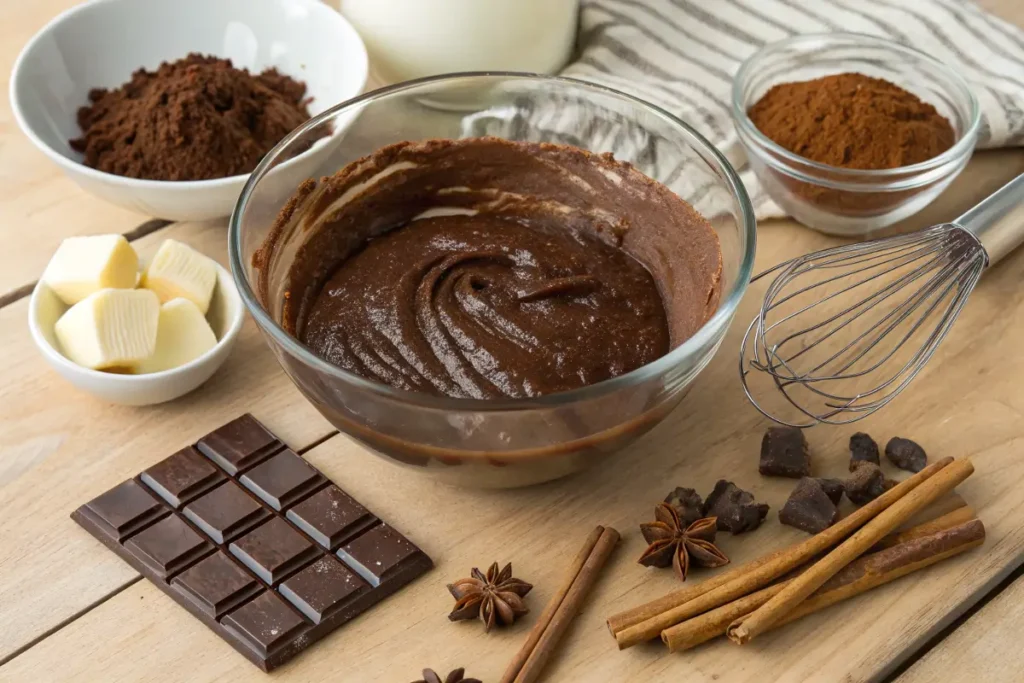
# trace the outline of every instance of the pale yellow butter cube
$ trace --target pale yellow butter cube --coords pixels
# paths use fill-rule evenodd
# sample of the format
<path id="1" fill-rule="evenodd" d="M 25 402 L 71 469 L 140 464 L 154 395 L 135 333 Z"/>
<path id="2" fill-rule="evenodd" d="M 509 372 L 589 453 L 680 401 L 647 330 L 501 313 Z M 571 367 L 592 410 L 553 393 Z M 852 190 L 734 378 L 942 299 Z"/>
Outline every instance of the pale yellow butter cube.
<path id="1" fill-rule="evenodd" d="M 161 305 L 157 332 L 156 349 L 153 355 L 141 363 L 137 370 L 138 373 L 152 373 L 179 367 L 203 355 L 217 344 L 216 336 L 205 317 L 194 303 L 184 298 L 177 298 Z"/>
<path id="2" fill-rule="evenodd" d="M 103 289 L 87 297 L 70 308 L 55 324 L 55 333 L 65 356 L 80 366 L 100 370 L 133 371 L 155 352 L 160 305 L 156 295 L 148 290 L 118 289 Z"/>
<path id="3" fill-rule="evenodd" d="M 107 288 L 135 288 L 139 264 L 137 254 L 123 235 L 98 235 L 96 236 L 71 237 L 64 240 L 51 259 L 43 275 L 42 279 L 65 304 L 74 305 L 97 291 Z"/>
<path id="4" fill-rule="evenodd" d="M 156 293 L 162 303 L 166 303 L 176 298 L 184 298 L 193 302 L 204 316 L 207 312 L 217 280 L 217 269 L 214 261 L 183 243 L 173 240 L 165 240 L 144 273 L 141 282 L 141 286 Z"/>

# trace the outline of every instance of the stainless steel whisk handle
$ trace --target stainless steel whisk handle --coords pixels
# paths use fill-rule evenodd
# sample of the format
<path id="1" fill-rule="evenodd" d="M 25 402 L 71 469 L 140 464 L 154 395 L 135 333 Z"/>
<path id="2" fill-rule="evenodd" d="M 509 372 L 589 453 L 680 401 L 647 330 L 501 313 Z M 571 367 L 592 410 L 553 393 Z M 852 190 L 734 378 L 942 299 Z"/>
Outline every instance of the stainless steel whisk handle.
<path id="1" fill-rule="evenodd" d="M 1024 174 L 1021 174 L 956 219 L 951 223 L 964 229 L 974 235 L 984 248 L 988 259 L 987 265 L 993 265 L 1024 241 Z"/>

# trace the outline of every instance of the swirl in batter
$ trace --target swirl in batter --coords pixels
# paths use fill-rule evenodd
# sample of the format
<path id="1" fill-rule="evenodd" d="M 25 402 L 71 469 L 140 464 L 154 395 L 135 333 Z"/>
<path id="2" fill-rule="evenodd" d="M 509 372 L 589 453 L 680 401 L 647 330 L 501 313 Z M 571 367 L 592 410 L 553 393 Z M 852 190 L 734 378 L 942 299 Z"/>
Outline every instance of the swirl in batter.
<path id="1" fill-rule="evenodd" d="M 369 242 L 364 249 L 345 261 L 324 287 L 311 310 L 301 339 L 321 357 L 351 372 L 395 387 L 457 397 L 529 397 L 569 390 L 623 374 L 660 357 L 668 350 L 669 336 L 664 308 L 655 281 L 642 265 L 626 253 L 583 232 L 487 216 L 454 215 L 417 220 Z"/>

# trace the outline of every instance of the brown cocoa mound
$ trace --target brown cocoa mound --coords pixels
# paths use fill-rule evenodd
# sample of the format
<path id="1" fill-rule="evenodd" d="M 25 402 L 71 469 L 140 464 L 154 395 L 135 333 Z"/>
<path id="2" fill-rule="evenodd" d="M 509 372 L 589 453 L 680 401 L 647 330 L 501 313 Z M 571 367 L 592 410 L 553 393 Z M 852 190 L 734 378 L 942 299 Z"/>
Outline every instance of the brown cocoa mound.
<path id="1" fill-rule="evenodd" d="M 778 84 L 769 89 L 748 111 L 749 119 L 764 135 L 790 152 L 812 161 L 842 169 L 879 170 L 909 166 L 927 161 L 950 149 L 956 143 L 956 132 L 948 120 L 931 104 L 893 83 L 857 73 L 842 73 L 812 80 Z M 772 181 L 803 200 L 820 208 L 846 217 L 871 217 L 893 210 L 915 195 L 928 189 L 931 184 L 905 190 L 876 192 L 835 189 L 815 183 L 807 183 L 769 165 Z M 818 170 L 809 172 L 825 183 L 835 181 L 850 182 L 843 171 Z"/>
<path id="2" fill-rule="evenodd" d="M 116 89 L 95 89 L 89 93 L 90 104 L 79 109 L 78 120 L 83 136 L 70 142 L 71 147 L 84 155 L 86 165 L 105 172 L 140 179 L 179 181 L 214 179 L 251 172 L 266 153 L 286 135 L 309 118 L 305 85 L 271 68 L 257 75 L 233 67 L 232 61 L 193 53 L 178 61 L 162 63 L 156 71 L 136 70 L 129 81 Z"/>
<path id="3" fill-rule="evenodd" d="M 887 169 L 916 164 L 937 156 L 953 146 L 957 137 L 950 123 L 930 104 L 891 82 L 857 73 L 842 73 L 808 81 L 784 83 L 772 87 L 748 112 L 751 120 L 762 133 L 789 151 L 811 160 L 833 166 L 854 169 Z"/>

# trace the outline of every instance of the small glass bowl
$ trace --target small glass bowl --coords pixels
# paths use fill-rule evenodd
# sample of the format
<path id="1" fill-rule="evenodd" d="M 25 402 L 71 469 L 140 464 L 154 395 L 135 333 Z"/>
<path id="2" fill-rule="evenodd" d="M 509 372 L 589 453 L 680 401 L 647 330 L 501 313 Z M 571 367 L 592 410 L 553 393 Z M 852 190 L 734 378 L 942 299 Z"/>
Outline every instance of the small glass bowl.
<path id="1" fill-rule="evenodd" d="M 752 207 L 740 180 L 723 155 L 690 127 L 662 109 L 617 91 L 571 79 L 506 73 L 448 75 L 412 81 L 375 91 L 335 107 L 300 127 L 269 153 L 253 173 L 237 203 L 229 228 L 229 259 L 242 298 L 283 367 L 300 391 L 334 426 L 377 453 L 451 483 L 484 487 L 510 487 L 545 481 L 576 472 L 641 436 L 672 410 L 719 347 L 752 273 L 756 233 Z M 454 399 L 395 389 L 350 373 L 321 359 L 280 326 L 280 302 L 263 302 L 255 292 L 257 273 L 252 256 L 263 244 L 279 212 L 297 188 L 274 169 L 322 135 L 325 127 L 347 131 L 332 158 L 318 170 L 327 175 L 382 147 L 397 142 L 441 137 L 458 138 L 495 135 L 509 139 L 575 144 L 597 153 L 610 152 L 668 186 L 704 214 L 718 234 L 724 259 L 719 309 L 695 334 L 661 358 L 631 372 L 591 386 L 538 398 L 499 400 Z M 270 291 L 274 291 L 276 273 L 286 272 L 298 248 L 312 230 L 298 230 L 274 246 Z"/>
<path id="2" fill-rule="evenodd" d="M 732 94 L 732 113 L 736 129 L 753 171 L 773 200 L 800 222 L 821 232 L 845 236 L 862 236 L 895 223 L 921 210 L 946 188 L 968 162 L 976 143 L 980 121 L 979 104 L 962 77 L 938 60 L 911 48 L 873 36 L 851 33 L 801 35 L 767 45 L 746 60 L 735 75 Z M 846 169 L 815 162 L 788 151 L 761 133 L 746 113 L 774 84 L 807 80 L 844 72 L 856 72 L 890 81 L 930 103 L 949 120 L 957 135 L 956 143 L 945 152 L 929 160 L 909 166 L 880 170 Z"/>

